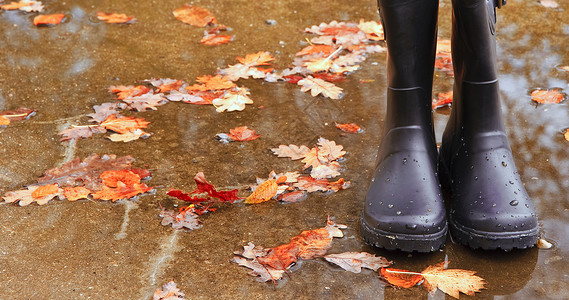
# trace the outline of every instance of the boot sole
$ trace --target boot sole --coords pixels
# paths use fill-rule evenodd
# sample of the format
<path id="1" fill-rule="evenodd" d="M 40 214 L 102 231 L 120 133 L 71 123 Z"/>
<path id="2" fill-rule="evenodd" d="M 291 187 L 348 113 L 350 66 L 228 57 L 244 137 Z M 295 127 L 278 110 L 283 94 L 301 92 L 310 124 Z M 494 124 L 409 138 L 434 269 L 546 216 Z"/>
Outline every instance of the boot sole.
<path id="1" fill-rule="evenodd" d="M 453 238 L 457 240 L 460 244 L 468 246 L 473 249 L 494 250 L 500 249 L 506 251 L 517 249 L 524 249 L 533 247 L 537 242 L 539 234 L 539 228 L 537 227 L 529 230 L 517 232 L 502 232 L 498 233 L 494 232 L 485 232 L 469 228 L 457 223 L 451 216 L 449 221 L 450 225 L 450 230 Z"/>
<path id="2" fill-rule="evenodd" d="M 441 231 L 431 234 L 422 234 L 418 235 L 397 233 L 387 232 L 379 230 L 368 225 L 362 216 L 361 222 L 362 226 L 361 232 L 364 240 L 368 245 L 389 250 L 399 250 L 405 252 L 411 252 L 415 251 L 423 253 L 433 252 L 441 248 L 445 244 L 448 228 L 446 223 L 445 226 Z"/>

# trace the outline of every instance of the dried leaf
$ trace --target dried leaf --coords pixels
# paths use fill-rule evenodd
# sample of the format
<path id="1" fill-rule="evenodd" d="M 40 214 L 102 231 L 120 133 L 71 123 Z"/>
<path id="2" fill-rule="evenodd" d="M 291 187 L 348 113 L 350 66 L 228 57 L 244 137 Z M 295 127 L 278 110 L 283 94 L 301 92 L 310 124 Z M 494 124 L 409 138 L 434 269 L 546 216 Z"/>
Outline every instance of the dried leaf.
<path id="1" fill-rule="evenodd" d="M 43 197 L 49 195 L 58 193 L 59 189 L 58 185 L 56 184 L 50 184 L 52 185 L 48 185 L 40 186 L 32 192 L 31 196 L 34 198 L 38 198 Z"/>
<path id="2" fill-rule="evenodd" d="M 430 266 L 421 272 L 424 279 L 423 286 L 430 292 L 438 288 L 445 293 L 453 297 L 458 299 L 461 292 L 470 296 L 474 296 L 475 292 L 479 292 L 484 286 L 485 282 L 483 278 L 475 275 L 475 271 L 464 270 L 460 269 L 445 269 L 445 262 L 443 262 Z"/>
<path id="3" fill-rule="evenodd" d="M 8 124 L 10 124 L 10 120 L 7 118 L 1 115 L 0 116 L 0 126 L 10 125 Z"/>
<path id="4" fill-rule="evenodd" d="M 163 218 L 161 224 L 164 226 L 171 224 L 173 229 L 177 229 L 186 228 L 190 230 L 198 229 L 202 227 L 198 219 L 198 215 L 191 210 L 187 210 L 179 212 L 176 212 L 173 210 L 166 211 L 165 209 L 162 209 L 159 216 Z"/>
<path id="5" fill-rule="evenodd" d="M 41 25 L 54 25 L 58 24 L 65 18 L 65 14 L 52 14 L 50 15 L 38 15 L 34 17 L 33 21 L 34 25 L 38 26 Z"/>
<path id="6" fill-rule="evenodd" d="M 297 84 L 302 86 L 301 89 L 302 92 L 310 91 L 312 96 L 316 96 L 320 94 L 326 97 L 333 99 L 339 99 L 342 92 L 342 89 L 329 82 L 327 82 L 321 79 L 316 78 L 309 76 L 297 82 Z"/>
<path id="7" fill-rule="evenodd" d="M 392 261 L 389 261 L 385 258 L 380 256 L 376 258 L 375 254 L 371 254 L 366 252 L 345 252 L 338 254 L 330 254 L 323 257 L 328 261 L 335 264 L 339 266 L 345 270 L 355 273 L 360 273 L 362 268 L 367 268 L 376 271 L 381 267 L 387 267 L 392 264 Z"/>
<path id="8" fill-rule="evenodd" d="M 336 127 L 342 131 L 348 133 L 359 133 L 363 132 L 363 131 L 360 126 L 356 125 L 358 124 L 352 123 L 346 124 L 336 123 Z"/>
<path id="9" fill-rule="evenodd" d="M 120 85 L 122 86 L 110 86 L 109 88 L 109 92 L 117 94 L 117 98 L 122 100 L 123 99 L 127 98 L 140 96 L 151 92 L 151 89 L 143 85 L 135 86 L 129 85 L 131 86 L 124 86 Z"/>
<path id="10" fill-rule="evenodd" d="M 305 62 L 303 66 L 307 68 L 309 71 L 314 72 L 328 71 L 332 66 L 332 62 L 333 61 L 328 58 L 319 58 L 321 59 L 317 59 Z"/>
<path id="11" fill-rule="evenodd" d="M 184 23 L 194 26 L 200 27 L 204 27 L 211 24 L 216 24 L 217 22 L 216 18 L 206 9 L 201 7 L 188 5 L 185 5 L 173 11 L 175 18 Z"/>
<path id="12" fill-rule="evenodd" d="M 245 109 L 246 104 L 253 104 L 253 100 L 251 100 L 248 96 L 250 93 L 244 88 L 240 88 L 236 91 L 231 91 L 226 93 L 223 98 L 213 99 L 212 104 L 216 107 L 216 111 L 220 112 L 229 111 L 241 111 Z"/>
<path id="13" fill-rule="evenodd" d="M 559 103 L 565 99 L 565 95 L 561 91 L 561 89 L 554 88 L 552 89 L 537 89 L 531 92 L 531 99 L 536 102 L 539 103 L 546 104 L 550 104 Z"/>
<path id="14" fill-rule="evenodd" d="M 298 52 L 294 55 L 299 56 L 310 55 L 320 53 L 326 56 L 330 54 L 336 50 L 333 46 L 327 45 L 309 45 Z"/>
<path id="15" fill-rule="evenodd" d="M 42 12 L 44 7 L 41 2 L 37 1 L 25 0 L 21 0 L 23 1 L 15 2 L 11 2 L 11 3 L 0 6 L 1 9 L 8 10 L 19 10 L 29 12 Z"/>
<path id="16" fill-rule="evenodd" d="M 63 190 L 58 188 L 54 190 L 54 189 L 50 187 L 46 190 L 37 185 L 27 186 L 27 189 L 7 192 L 2 198 L 6 203 L 12 203 L 18 201 L 19 206 L 26 206 L 34 202 L 35 202 L 39 205 L 43 205 L 47 204 L 50 200 L 56 197 L 63 198 Z M 35 191 L 39 189 L 41 190 L 36 193 L 37 198 L 33 196 Z M 55 191 L 52 193 L 45 193 L 48 191 Z"/>
<path id="17" fill-rule="evenodd" d="M 257 134 L 255 130 L 251 130 L 246 126 L 241 126 L 230 130 L 229 138 L 236 141 L 249 141 L 254 140 L 260 137 L 261 136 Z"/>
<path id="18" fill-rule="evenodd" d="M 107 138 L 114 142 L 129 142 L 140 139 L 141 138 L 147 138 L 151 136 L 151 133 L 146 132 L 140 129 L 134 129 L 136 130 L 131 130 L 127 132 L 119 134 L 118 133 L 112 134 L 106 137 Z"/>
<path id="19" fill-rule="evenodd" d="M 137 129 L 146 128 L 150 122 L 144 120 L 143 118 L 125 117 L 117 118 L 114 114 L 109 116 L 106 120 L 101 123 L 100 125 L 108 130 L 114 131 L 118 133 L 126 133 Z"/>
<path id="20" fill-rule="evenodd" d="M 162 286 L 162 290 L 161 291 L 158 287 L 156 290 L 153 296 L 153 300 L 178 300 L 185 299 L 185 294 L 179 289 L 178 289 L 176 284 L 174 281 L 170 281 Z"/>
<path id="21" fill-rule="evenodd" d="M 124 170 L 115 170 L 105 171 L 101 173 L 100 177 L 102 180 L 103 184 L 109 187 L 117 187 L 119 181 L 126 185 L 133 185 L 141 182 L 139 175 L 129 170 L 122 169 Z"/>
<path id="22" fill-rule="evenodd" d="M 270 65 L 270 63 L 269 62 L 274 60 L 274 57 L 268 52 L 264 52 L 262 51 L 257 53 L 252 54 L 248 54 L 244 57 L 246 58 L 237 57 L 237 60 L 242 64 L 249 67 L 255 66 Z"/>
<path id="23" fill-rule="evenodd" d="M 376 41 L 384 40 L 384 33 L 383 26 L 380 24 L 374 21 L 370 21 L 366 22 L 365 23 L 363 19 L 361 19 L 359 25 L 358 23 L 358 28 L 367 35 L 367 38 L 371 40 Z"/>
<path id="24" fill-rule="evenodd" d="M 195 84 L 192 86 L 185 88 L 189 91 L 199 91 L 220 90 L 224 90 L 236 87 L 235 83 L 220 75 L 213 76 L 209 75 L 205 75 L 203 76 L 199 76 L 196 80 L 201 84 Z"/>
<path id="25" fill-rule="evenodd" d="M 306 154 L 310 152 L 310 149 L 306 146 L 304 145 L 298 146 L 291 144 L 287 146 L 285 145 L 281 145 L 280 144 L 278 148 L 272 148 L 271 150 L 273 153 L 279 157 L 288 157 L 292 159 L 292 160 L 296 160 L 304 158 Z"/>
<path id="26" fill-rule="evenodd" d="M 161 106 L 169 102 L 164 96 L 165 95 L 161 93 L 155 94 L 151 93 L 147 93 L 139 96 L 130 96 L 121 100 L 126 103 L 131 110 L 135 110 L 139 112 L 145 111 L 149 109 L 153 110 L 157 110 L 157 106 Z"/>
<path id="27" fill-rule="evenodd" d="M 35 110 L 27 108 L 21 107 L 16 110 L 8 111 L 0 111 L 0 117 L 4 120 L 4 124 L 0 124 L 1 125 L 7 125 L 11 122 L 19 121 L 27 119 L 34 115 L 35 115 Z"/>
<path id="28" fill-rule="evenodd" d="M 250 260 L 243 257 L 234 256 L 231 261 L 241 266 L 247 267 L 252 270 L 248 274 L 252 276 L 258 276 L 257 281 L 261 282 L 272 281 L 276 281 L 282 278 L 282 277 L 285 272 L 285 270 L 276 269 L 267 267 L 259 263 L 256 259 Z"/>
<path id="29" fill-rule="evenodd" d="M 112 13 L 107 13 L 99 11 L 96 15 L 98 19 L 107 23 L 118 24 L 131 23 L 135 21 L 137 20 L 132 16 L 127 16 L 126 14 Z"/>
<path id="30" fill-rule="evenodd" d="M 350 182 L 345 182 L 343 178 L 341 178 L 335 182 L 329 181 L 326 179 L 315 179 L 311 177 L 303 176 L 298 178 L 298 182 L 293 185 L 295 187 L 301 190 L 304 190 L 310 193 L 318 191 L 326 192 L 330 191 L 335 192 L 342 189 L 346 189 L 350 187 Z"/>
<path id="31" fill-rule="evenodd" d="M 252 194 L 245 199 L 245 203 L 250 204 L 255 204 L 265 202 L 269 200 L 277 194 L 278 185 L 274 179 L 263 182 L 260 186 L 258 186 Z"/>
<path id="32" fill-rule="evenodd" d="M 432 106 L 432 110 L 434 110 L 451 104 L 453 100 L 453 92 L 451 89 L 451 91 L 444 93 L 438 93 L 437 98 L 433 99 Z"/>
<path id="33" fill-rule="evenodd" d="M 206 180 L 203 172 L 199 172 L 195 175 L 194 179 L 197 185 L 197 189 L 189 194 L 194 194 L 207 193 L 209 197 L 217 198 L 223 202 L 228 202 L 233 203 L 233 201 L 241 199 L 237 195 L 238 190 L 234 189 L 229 191 L 217 191 L 215 187 Z"/>
<path id="34" fill-rule="evenodd" d="M 81 199 L 87 198 L 87 196 L 92 193 L 91 192 L 90 190 L 84 187 L 80 186 L 77 187 L 67 188 L 64 189 L 63 193 L 65 197 L 69 201 L 75 201 Z"/>
<path id="35" fill-rule="evenodd" d="M 539 2 L 543 7 L 550 8 L 558 8 L 559 6 L 559 5 L 556 1 L 550 0 L 540 0 Z"/>
<path id="36" fill-rule="evenodd" d="M 108 200 L 112 200 L 114 202 L 123 199 L 131 198 L 138 195 L 151 191 L 153 187 L 149 187 L 143 183 L 130 185 L 126 185 L 118 180 L 116 188 L 110 188 L 104 185 L 101 190 L 94 193 L 93 196 L 94 199 Z"/>
<path id="37" fill-rule="evenodd" d="M 279 201 L 290 203 L 294 202 L 298 202 L 306 199 L 307 197 L 307 193 L 308 192 L 300 190 L 302 191 L 296 191 L 292 192 L 284 193 L 278 196 L 277 199 Z"/>
<path id="38" fill-rule="evenodd" d="M 333 141 L 328 140 L 324 138 L 320 137 L 317 142 L 319 147 L 317 148 L 319 149 L 318 154 L 321 159 L 325 159 L 329 161 L 337 160 L 338 159 L 342 157 L 346 152 L 342 150 L 344 146 L 338 145 Z"/>
<path id="39" fill-rule="evenodd" d="M 123 103 L 102 103 L 101 105 L 97 105 L 93 106 L 95 113 L 87 114 L 87 116 L 91 118 L 90 122 L 100 123 L 107 119 L 111 115 L 120 116 L 118 109 L 123 109 L 127 106 Z"/>
<path id="40" fill-rule="evenodd" d="M 407 270 L 391 268 L 383 268 L 382 266 L 380 273 L 386 281 L 391 284 L 399 287 L 408 288 L 412 287 L 416 285 L 422 281 L 423 277 L 420 273 L 411 272 Z"/>
<path id="41" fill-rule="evenodd" d="M 87 138 L 92 137 L 93 134 L 99 134 L 106 133 L 106 129 L 104 127 L 97 125 L 88 125 L 86 126 L 73 126 L 58 133 L 61 137 L 60 141 L 67 141 L 73 139 Z"/>
<path id="42" fill-rule="evenodd" d="M 553 247 L 553 244 L 550 242 L 542 238 L 540 238 L 536 243 L 536 247 L 539 249 L 549 249 Z"/>
<path id="43" fill-rule="evenodd" d="M 203 38 L 199 42 L 206 45 L 216 45 L 225 44 L 231 42 L 233 38 L 234 37 L 229 35 L 209 34 L 205 34 Z"/>

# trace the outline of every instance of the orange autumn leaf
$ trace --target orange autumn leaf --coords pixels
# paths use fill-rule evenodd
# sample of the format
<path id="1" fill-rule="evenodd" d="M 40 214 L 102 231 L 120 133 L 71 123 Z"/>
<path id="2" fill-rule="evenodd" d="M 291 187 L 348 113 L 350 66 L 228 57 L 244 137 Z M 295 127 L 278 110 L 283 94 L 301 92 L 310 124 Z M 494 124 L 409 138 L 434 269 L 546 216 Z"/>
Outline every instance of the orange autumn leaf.
<path id="1" fill-rule="evenodd" d="M 256 204 L 268 201 L 269 200 L 276 195 L 278 189 L 278 185 L 275 179 L 271 179 L 264 182 L 256 188 L 254 192 L 245 199 L 245 203 L 250 204 Z"/>
<path id="2" fill-rule="evenodd" d="M 391 268 L 383 268 L 382 266 L 380 273 L 384 279 L 392 285 L 405 288 L 409 288 L 414 286 L 418 284 L 424 278 L 421 274 L 413 272 L 406 270 Z"/>
<path id="3" fill-rule="evenodd" d="M 345 124 L 341 124 L 337 123 L 336 126 L 339 129 L 344 132 L 349 133 L 361 133 L 362 131 L 361 127 L 354 123 Z"/>
<path id="4" fill-rule="evenodd" d="M 118 187 L 118 182 L 122 182 L 126 185 L 132 185 L 140 183 L 141 179 L 138 175 L 133 172 L 129 170 L 123 170 L 115 170 L 105 171 L 101 173 L 100 177 L 105 185 L 111 187 Z"/>
<path id="5" fill-rule="evenodd" d="M 292 238 L 290 244 L 297 244 L 299 248 L 299 252 L 298 256 L 303 259 L 311 259 L 322 256 L 328 251 L 331 246 L 332 239 L 327 228 L 320 228 L 318 229 L 302 231 L 301 234 Z"/>
<path id="6" fill-rule="evenodd" d="M 566 131 L 564 135 L 564 137 L 568 142 L 569 140 L 569 129 L 566 129 Z"/>
<path id="7" fill-rule="evenodd" d="M 68 201 L 77 201 L 75 200 L 86 198 L 91 192 L 90 190 L 82 186 L 76 186 L 78 187 L 65 188 L 63 194 L 64 192 L 65 199 L 66 197 Z"/>
<path id="8" fill-rule="evenodd" d="M 232 139 L 236 141 L 249 141 L 254 140 L 262 136 L 258 134 L 257 135 L 256 130 L 252 130 L 250 129 L 246 126 L 241 126 L 233 129 L 230 129 L 230 133 L 228 136 Z"/>
<path id="9" fill-rule="evenodd" d="M 200 43 L 207 45 L 218 45 L 228 43 L 233 39 L 233 36 L 228 35 L 208 34 L 203 37 L 200 41 Z"/>
<path id="10" fill-rule="evenodd" d="M 143 85 L 138 85 L 140 86 L 113 86 L 109 87 L 109 92 L 117 94 L 117 98 L 122 100 L 131 97 L 136 97 L 147 93 L 150 92 L 150 88 L 147 87 Z"/>
<path id="11" fill-rule="evenodd" d="M 160 93 L 164 93 L 169 92 L 174 90 L 178 90 L 183 86 L 184 82 L 181 80 L 177 80 L 177 81 L 170 83 L 164 83 L 158 86 L 158 92 Z"/>
<path id="12" fill-rule="evenodd" d="M 50 184 L 52 185 L 48 185 L 40 186 L 32 192 L 31 196 L 34 198 L 38 198 L 53 194 L 58 193 L 59 189 L 58 184 Z"/>
<path id="13" fill-rule="evenodd" d="M 107 23 L 117 24 L 134 22 L 136 19 L 132 16 L 127 16 L 126 14 L 112 13 L 107 13 L 99 11 L 98 13 L 97 11 L 97 17 L 98 19 Z"/>
<path id="14" fill-rule="evenodd" d="M 432 106 L 432 110 L 451 104 L 453 100 L 453 92 L 451 89 L 451 91 L 444 93 L 438 93 L 437 98 L 433 99 Z"/>
<path id="15" fill-rule="evenodd" d="M 560 89 L 553 89 L 548 90 L 544 89 L 538 89 L 531 92 L 531 99 L 536 102 L 539 103 L 544 104 L 548 104 L 559 103 L 564 100 L 564 94 L 560 92 Z"/>
<path id="16" fill-rule="evenodd" d="M 474 271 L 458 269 L 448 269 L 445 267 L 448 262 L 443 262 L 430 266 L 421 272 L 421 274 L 424 279 L 423 285 L 430 292 L 438 288 L 443 292 L 453 297 L 458 299 L 460 292 L 470 296 L 474 296 L 476 291 L 477 292 L 484 288 L 485 283 L 484 279 L 476 275 Z"/>
<path id="17" fill-rule="evenodd" d="M 273 56 L 269 54 L 269 52 L 260 51 L 260 52 L 252 54 L 248 54 L 244 57 L 246 58 L 238 57 L 237 56 L 237 60 L 244 65 L 250 66 L 254 66 L 271 65 L 267 62 L 275 60 Z"/>
<path id="18" fill-rule="evenodd" d="M 37 15 L 33 20 L 34 25 L 38 26 L 39 25 L 53 25 L 58 24 L 64 19 L 65 15 L 63 14 L 53 14 L 51 15 Z"/>
<path id="19" fill-rule="evenodd" d="M 1 9 L 8 10 L 15 10 L 28 5 L 25 1 L 20 1 L 18 2 L 12 2 L 8 4 L 3 4 L 5 5 L 0 6 Z"/>
<path id="20" fill-rule="evenodd" d="M 44 7 L 43 6 L 41 2 L 37 1 L 25 0 L 21 0 L 23 1 L 15 2 L 11 2 L 11 3 L 0 6 L 1 9 L 8 10 L 16 10 L 16 9 L 28 12 L 38 12 L 42 11 Z"/>
<path id="21" fill-rule="evenodd" d="M 204 27 L 211 24 L 216 24 L 217 20 L 207 9 L 200 7 L 188 5 L 185 5 L 173 11 L 175 18 L 184 23 L 195 26 L 200 27 Z"/>
<path id="22" fill-rule="evenodd" d="M 136 129 L 146 128 L 150 122 L 146 121 L 142 118 L 126 117 L 116 118 L 115 114 L 109 116 L 109 117 L 99 125 L 109 130 L 111 130 L 123 134 L 128 132 L 138 130 Z"/>
<path id="23" fill-rule="evenodd" d="M 10 123 L 10 120 L 4 116 L 0 115 L 0 126 L 7 125 L 11 124 Z"/>
<path id="24" fill-rule="evenodd" d="M 236 86 L 233 82 L 228 80 L 220 75 L 210 76 L 212 75 L 203 75 L 205 76 L 200 76 L 195 80 L 202 84 L 195 84 L 192 86 L 185 88 L 189 91 L 193 91 L 195 90 L 199 91 L 218 90 L 222 90 L 232 88 Z"/>
<path id="25" fill-rule="evenodd" d="M 126 185 L 118 180 L 116 188 L 112 188 L 105 186 L 99 191 L 92 195 L 94 199 L 111 200 L 114 202 L 118 200 L 123 199 L 130 198 L 135 196 L 152 190 L 152 187 L 148 187 L 146 184 L 142 183 L 131 185 Z"/>
<path id="26" fill-rule="evenodd" d="M 313 54 L 321 52 L 325 55 L 328 55 L 333 52 L 334 48 L 332 46 L 328 45 L 309 45 L 301 50 L 294 55 L 299 56 L 300 56 Z"/>
<path id="27" fill-rule="evenodd" d="M 285 270 L 293 263 L 297 261 L 300 250 L 298 245 L 294 243 L 290 243 L 288 244 L 284 244 L 270 249 L 269 253 L 263 257 L 258 257 L 256 260 L 264 266 L 272 268 L 278 270 Z"/>

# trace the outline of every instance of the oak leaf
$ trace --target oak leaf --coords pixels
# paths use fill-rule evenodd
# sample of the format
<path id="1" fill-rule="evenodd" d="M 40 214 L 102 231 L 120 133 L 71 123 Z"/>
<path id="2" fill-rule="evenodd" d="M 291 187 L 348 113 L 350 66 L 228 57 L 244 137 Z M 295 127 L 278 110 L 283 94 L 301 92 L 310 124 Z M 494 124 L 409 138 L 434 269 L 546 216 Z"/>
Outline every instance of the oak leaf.
<path id="1" fill-rule="evenodd" d="M 107 119 L 111 115 L 120 116 L 119 109 L 126 109 L 126 104 L 116 102 L 118 103 L 102 103 L 101 105 L 97 105 L 93 106 L 95 113 L 87 114 L 87 116 L 91 118 L 89 121 L 92 122 L 100 123 Z"/>
<path id="2" fill-rule="evenodd" d="M 91 192 L 90 190 L 82 186 L 76 186 L 78 187 L 64 188 L 63 194 L 68 201 L 75 201 L 81 199 L 87 198 L 87 196 L 92 193 Z"/>
<path id="3" fill-rule="evenodd" d="M 423 285 L 430 292 L 438 289 L 451 296 L 458 299 L 461 292 L 470 296 L 474 296 L 475 292 L 479 292 L 484 286 L 485 282 L 483 278 L 477 276 L 475 271 L 464 270 L 460 269 L 446 269 L 445 267 L 447 262 L 442 262 L 428 267 L 420 273 L 424 279 Z"/>
<path id="4" fill-rule="evenodd" d="M 54 189 L 50 187 L 46 188 L 40 188 L 42 186 L 32 185 L 27 187 L 27 189 L 7 192 L 2 198 L 6 203 L 12 203 L 18 201 L 19 206 L 26 206 L 34 202 L 35 202 L 39 205 L 43 205 L 47 204 L 50 200 L 56 197 L 62 200 L 63 196 L 63 190 L 58 188 Z M 53 191 L 53 193 L 45 193 L 48 191 Z M 37 189 L 41 190 L 36 193 Z M 33 196 L 35 192 L 36 197 Z"/>
<path id="5" fill-rule="evenodd" d="M 453 100 L 453 92 L 451 89 L 451 91 L 444 93 L 438 93 L 437 98 L 433 99 L 432 106 L 432 110 L 439 108 L 444 106 L 451 105 Z"/>
<path id="6" fill-rule="evenodd" d="M 344 146 L 338 145 L 334 142 L 336 141 L 331 141 L 324 138 L 320 137 L 317 142 L 319 151 L 318 152 L 319 157 L 321 157 L 321 159 L 325 159 L 329 161 L 336 160 L 342 157 L 346 152 L 342 150 Z"/>
<path id="7" fill-rule="evenodd" d="M 99 11 L 96 15 L 98 19 L 107 23 L 116 24 L 131 23 L 135 21 L 137 20 L 132 16 L 127 16 L 126 14 L 112 13 L 107 13 Z"/>
<path id="8" fill-rule="evenodd" d="M 287 146 L 285 145 L 281 145 L 280 144 L 278 148 L 271 148 L 272 152 L 279 157 L 288 157 L 292 159 L 292 160 L 296 160 L 304 158 L 306 154 L 310 152 L 311 151 L 308 147 L 304 145 L 298 146 L 291 144 Z"/>
<path id="9" fill-rule="evenodd" d="M 338 87 L 331 83 L 311 76 L 309 76 L 297 82 L 297 84 L 301 86 L 301 91 L 305 92 L 310 91 L 312 96 L 316 96 L 320 94 L 326 97 L 333 99 L 339 99 L 342 92 L 342 88 Z"/>
<path id="10" fill-rule="evenodd" d="M 74 139 L 87 138 L 92 137 L 93 134 L 99 134 L 106 133 L 106 129 L 104 127 L 97 125 L 87 125 L 85 126 L 73 126 L 58 133 L 61 137 L 60 141 L 66 141 Z"/>
<path id="11" fill-rule="evenodd" d="M 333 46 L 327 45 L 309 45 L 304 48 L 300 51 L 295 54 L 297 56 L 309 55 L 317 53 L 320 53 L 324 55 L 328 55 L 332 53 L 335 50 Z"/>
<path id="12" fill-rule="evenodd" d="M 310 71 L 316 73 L 316 72 L 327 71 L 332 67 L 332 60 L 329 58 L 321 58 L 317 59 L 305 62 L 303 66 L 307 68 Z"/>
<path id="13" fill-rule="evenodd" d="M 93 193 L 93 198 L 96 199 L 117 201 L 123 199 L 131 198 L 138 195 L 151 191 L 153 187 L 149 187 L 143 183 L 139 183 L 131 185 L 126 185 L 118 180 L 117 187 L 113 188 L 103 186 L 101 190 Z"/>
<path id="14" fill-rule="evenodd" d="M 285 270 L 271 268 L 265 266 L 260 263 L 255 259 L 251 260 L 244 257 L 234 256 L 231 261 L 241 266 L 247 267 L 252 270 L 247 274 L 257 277 L 258 275 L 257 281 L 262 282 L 270 281 L 270 280 L 274 282 L 282 278 L 282 277 L 285 272 Z"/>
<path id="15" fill-rule="evenodd" d="M 360 126 L 356 125 L 358 124 L 352 123 L 346 124 L 336 123 L 336 127 L 342 131 L 348 133 L 359 133 L 363 132 L 363 131 Z"/>
<path id="16" fill-rule="evenodd" d="M 43 197 L 49 195 L 58 193 L 59 189 L 58 185 L 56 184 L 50 184 L 52 185 L 48 185 L 40 186 L 32 192 L 31 196 L 34 198 L 38 198 Z"/>
<path id="17" fill-rule="evenodd" d="M 253 100 L 248 97 L 250 93 L 244 88 L 239 88 L 235 91 L 230 91 L 224 94 L 222 98 L 213 99 L 212 104 L 216 107 L 216 111 L 220 112 L 229 111 L 229 112 L 234 111 L 241 111 L 245 109 L 246 104 L 253 104 Z"/>
<path id="18" fill-rule="evenodd" d="M 360 273 L 363 268 L 367 268 L 376 271 L 381 267 L 387 267 L 392 264 L 392 261 L 389 261 L 385 258 L 380 256 L 376 258 L 375 254 L 371 254 L 366 252 L 343 252 L 345 253 L 334 254 L 330 254 L 323 257 L 328 261 L 335 264 L 339 266 L 345 270 L 355 273 Z"/>
<path id="19" fill-rule="evenodd" d="M 190 230 L 198 229 L 202 227 L 198 219 L 198 215 L 191 210 L 186 210 L 178 212 L 172 210 L 168 210 L 162 209 L 159 216 L 163 218 L 161 222 L 163 226 L 171 225 L 173 229 L 177 229 L 186 228 Z"/>
<path id="20" fill-rule="evenodd" d="M 288 203 L 297 202 L 304 200 L 307 198 L 307 192 L 302 190 L 298 190 L 300 191 L 296 191 L 280 194 L 277 198 L 277 200 L 280 201 Z"/>
<path id="21" fill-rule="evenodd" d="M 1 9 L 8 10 L 20 10 L 28 12 L 39 12 L 43 11 L 44 5 L 39 1 L 26 0 L 22 0 L 18 2 L 11 2 L 11 3 L 0 6 Z"/>
<path id="22" fill-rule="evenodd" d="M 33 24 L 37 26 L 42 25 L 54 25 L 58 24 L 65 18 L 65 14 L 52 14 L 50 15 L 39 15 L 35 16 L 33 20 Z"/>
<path id="23" fill-rule="evenodd" d="M 142 118 L 126 117 L 117 118 L 114 114 L 109 116 L 109 117 L 99 125 L 105 128 L 105 129 L 114 131 L 118 133 L 125 133 L 139 129 L 146 128 L 150 122 Z"/>
<path id="24" fill-rule="evenodd" d="M 181 300 L 185 299 L 185 294 L 179 289 L 178 289 L 176 284 L 174 281 L 170 281 L 162 286 L 162 289 L 158 288 L 156 290 L 153 296 L 153 300 Z"/>
<path id="25" fill-rule="evenodd" d="M 160 106 L 168 103 L 168 100 L 165 98 L 163 93 L 154 94 L 151 92 L 137 96 L 132 96 L 122 99 L 127 105 L 131 110 L 135 110 L 139 112 L 145 111 L 149 109 L 153 110 L 157 110 L 157 106 Z"/>
<path id="26" fill-rule="evenodd" d="M 110 170 L 102 172 L 100 176 L 102 180 L 103 184 L 109 187 L 117 187 L 119 181 L 126 185 L 133 185 L 142 181 L 139 175 L 129 170 L 124 169 L 122 170 Z"/>
<path id="27" fill-rule="evenodd" d="M 384 33 L 383 26 L 375 21 L 370 21 L 366 22 L 362 19 L 361 19 L 359 25 L 358 23 L 358 28 L 367 35 L 367 38 L 371 40 L 376 41 L 384 40 Z"/>
<path id="28" fill-rule="evenodd" d="M 537 103 L 546 104 L 560 103 L 561 102 L 565 99 L 565 95 L 561 91 L 561 89 L 554 88 L 552 89 L 537 89 L 531 92 L 531 99 Z"/>
<path id="29" fill-rule="evenodd" d="M 254 192 L 245 199 L 245 203 L 250 204 L 255 204 L 265 202 L 269 200 L 277 194 L 278 185 L 275 179 L 271 179 L 264 182 L 255 189 Z"/>
<path id="30" fill-rule="evenodd" d="M 173 11 L 175 18 L 184 23 L 194 26 L 201 27 L 205 27 L 208 25 L 217 23 L 217 19 L 206 9 L 201 7 L 189 5 L 185 5 Z"/>

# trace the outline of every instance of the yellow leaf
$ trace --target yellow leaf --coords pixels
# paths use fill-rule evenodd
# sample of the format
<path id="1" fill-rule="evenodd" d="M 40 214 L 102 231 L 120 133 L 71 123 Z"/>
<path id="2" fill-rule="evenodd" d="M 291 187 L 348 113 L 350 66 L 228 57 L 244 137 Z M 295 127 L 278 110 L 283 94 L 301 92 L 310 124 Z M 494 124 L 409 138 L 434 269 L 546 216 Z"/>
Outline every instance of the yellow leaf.
<path id="1" fill-rule="evenodd" d="M 484 288 L 485 283 L 484 279 L 476 275 L 474 271 L 458 269 L 444 269 L 445 262 L 443 262 L 427 267 L 421 274 L 424 279 L 423 285 L 430 292 L 437 288 L 451 296 L 458 299 L 460 292 L 470 296 L 474 296 L 476 291 L 477 292 Z"/>

